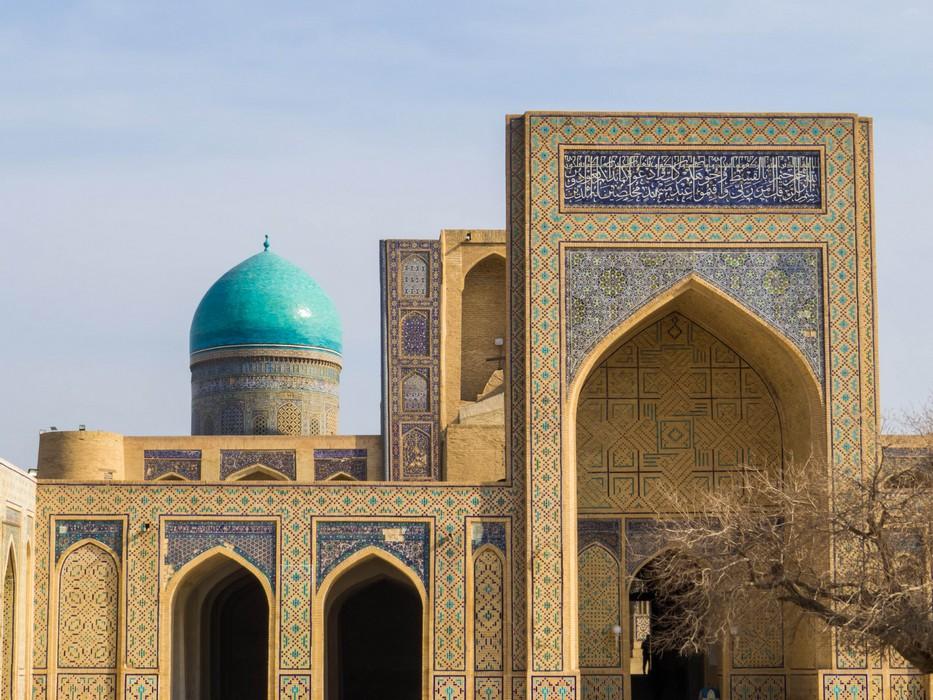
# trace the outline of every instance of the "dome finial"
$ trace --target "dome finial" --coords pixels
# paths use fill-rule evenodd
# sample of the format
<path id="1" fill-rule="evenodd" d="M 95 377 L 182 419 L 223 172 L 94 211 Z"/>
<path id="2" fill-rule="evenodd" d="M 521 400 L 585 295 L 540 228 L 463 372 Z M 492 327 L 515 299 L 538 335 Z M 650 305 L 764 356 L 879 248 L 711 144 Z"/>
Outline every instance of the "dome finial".
<path id="1" fill-rule="evenodd" d="M 263 244 L 264 252 L 268 252 L 268 251 L 270 247 L 269 237 L 267 233 L 265 236 L 264 242 Z"/>

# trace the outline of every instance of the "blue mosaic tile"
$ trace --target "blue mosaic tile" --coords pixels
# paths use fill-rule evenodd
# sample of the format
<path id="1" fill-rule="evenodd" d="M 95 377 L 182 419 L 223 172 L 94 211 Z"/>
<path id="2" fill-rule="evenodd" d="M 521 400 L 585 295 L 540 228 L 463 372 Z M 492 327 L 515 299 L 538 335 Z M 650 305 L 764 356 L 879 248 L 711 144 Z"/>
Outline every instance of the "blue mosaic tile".
<path id="1" fill-rule="evenodd" d="M 628 147 L 596 148 L 566 146 L 561 149 L 561 206 L 563 210 L 608 211 L 631 209 L 763 210 L 821 210 L 823 206 L 823 179 L 820 149 L 693 149 Z"/>
<path id="2" fill-rule="evenodd" d="M 419 311 L 407 313 L 402 319 L 401 328 L 401 335 L 402 355 L 408 357 L 423 357 L 429 355 L 429 333 L 427 313 Z"/>
<path id="3" fill-rule="evenodd" d="M 328 521 L 318 524 L 316 541 L 317 545 L 317 584 L 320 585 L 330 571 L 347 558 L 366 547 L 373 546 L 392 554 L 416 572 L 427 590 L 429 587 L 428 577 L 430 553 L 429 527 L 426 523 L 410 522 L 362 522 L 358 521 L 342 522 Z M 400 542 L 386 537 L 385 530 L 400 530 L 402 534 Z"/>
<path id="4" fill-rule="evenodd" d="M 615 519 L 587 519 L 578 521 L 578 550 L 582 551 L 587 546 L 594 543 L 601 544 L 618 558 L 621 552 L 621 528 L 620 521 Z"/>
<path id="5" fill-rule="evenodd" d="M 315 480 L 324 480 L 338 473 L 344 473 L 360 481 L 366 480 L 367 472 L 367 449 L 314 449 L 314 458 Z"/>
<path id="6" fill-rule="evenodd" d="M 507 554 L 506 528 L 504 523 L 495 521 L 489 522 L 484 521 L 476 524 L 483 526 L 479 537 L 476 536 L 477 532 L 475 529 L 471 536 L 472 544 L 472 552 L 487 544 L 497 547 L 503 554 Z"/>
<path id="7" fill-rule="evenodd" d="M 725 249 L 591 248 L 571 248 L 566 253 L 567 361 L 568 376 L 573 377 L 584 359 L 599 341 L 646 303 L 688 276 L 696 275 L 737 301 L 780 332 L 799 348 L 821 383 L 824 376 L 823 269 L 821 250 L 814 248 L 730 248 Z"/>
<path id="8" fill-rule="evenodd" d="M 199 480 L 201 476 L 201 450 L 144 450 L 144 479 L 149 480 L 156 479 L 163 475 L 173 473 L 190 480 Z"/>
<path id="9" fill-rule="evenodd" d="M 164 561 L 176 571 L 199 555 L 217 546 L 227 546 L 255 566 L 266 575 L 273 589 L 276 585 L 276 523 L 268 521 L 179 520 L 168 520 L 165 524 L 165 535 L 167 543 Z"/>
<path id="10" fill-rule="evenodd" d="M 220 477 L 225 480 L 232 474 L 244 468 L 256 465 L 260 465 L 282 474 L 292 481 L 296 478 L 296 452 L 292 450 L 221 450 Z"/>
<path id="11" fill-rule="evenodd" d="M 81 540 L 87 539 L 96 540 L 112 550 L 118 557 L 122 557 L 123 531 L 123 522 L 119 520 L 64 520 L 60 519 L 56 521 L 55 536 L 55 561 L 57 562 L 62 553 L 75 543 Z"/>

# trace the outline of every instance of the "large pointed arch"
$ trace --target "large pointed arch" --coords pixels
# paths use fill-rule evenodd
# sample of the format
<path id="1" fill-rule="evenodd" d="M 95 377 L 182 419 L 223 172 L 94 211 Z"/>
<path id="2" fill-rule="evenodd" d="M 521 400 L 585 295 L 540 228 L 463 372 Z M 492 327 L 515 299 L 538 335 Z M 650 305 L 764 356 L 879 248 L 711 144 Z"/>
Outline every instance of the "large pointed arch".
<path id="1" fill-rule="evenodd" d="M 685 278 L 651 300 L 601 338 L 580 364 L 574 376 L 566 379 L 562 413 L 562 508 L 565 552 L 564 563 L 568 585 L 564 585 L 564 606 L 569 612 L 567 624 L 577 630 L 579 625 L 577 604 L 579 587 L 576 530 L 578 511 L 577 437 L 578 415 L 584 387 L 592 372 L 620 347 L 669 315 L 678 314 L 699 326 L 736 353 L 746 365 L 757 373 L 772 400 L 780 422 L 782 459 L 800 464 L 812 460 L 813 469 L 818 469 L 820 478 L 828 478 L 828 424 L 825 391 L 807 360 L 792 341 L 751 311 L 698 276 L 694 275 Z M 572 635 L 566 652 L 573 659 L 579 659 L 578 638 Z"/>
<path id="2" fill-rule="evenodd" d="M 379 577 L 386 577 L 405 584 L 415 591 L 421 603 L 421 697 L 428 697 L 433 644 L 429 616 L 432 608 L 429 594 L 422 580 L 414 570 L 392 554 L 375 546 L 369 546 L 353 554 L 330 571 L 316 588 L 313 605 L 312 645 L 314 656 L 314 667 L 322 670 L 314 682 L 313 694 L 314 700 L 326 700 L 329 696 L 327 685 L 327 677 L 330 673 L 328 657 L 334 653 L 334 640 L 329 629 L 334 625 L 335 607 L 343 596 Z"/>
<path id="3" fill-rule="evenodd" d="M 252 563 L 228 546 L 216 546 L 202 553 L 188 562 L 171 576 L 160 597 L 160 671 L 159 694 L 160 700 L 197 700 L 203 696 L 210 653 L 205 651 L 208 641 L 203 627 L 211 607 L 233 586 L 244 582 L 257 584 L 263 593 L 266 605 L 266 697 L 274 697 L 275 663 L 277 648 L 277 636 L 274 591 L 266 575 Z"/>
<path id="4" fill-rule="evenodd" d="M 2 641 L 2 654 L 0 654 L 0 672 L 3 676 L 0 680 L 0 698 L 14 698 L 16 685 L 18 618 L 16 613 L 18 601 L 16 556 L 14 543 L 11 541 L 8 546 L 5 564 L 3 569 L 2 594 L 2 626 L 0 630 Z"/>

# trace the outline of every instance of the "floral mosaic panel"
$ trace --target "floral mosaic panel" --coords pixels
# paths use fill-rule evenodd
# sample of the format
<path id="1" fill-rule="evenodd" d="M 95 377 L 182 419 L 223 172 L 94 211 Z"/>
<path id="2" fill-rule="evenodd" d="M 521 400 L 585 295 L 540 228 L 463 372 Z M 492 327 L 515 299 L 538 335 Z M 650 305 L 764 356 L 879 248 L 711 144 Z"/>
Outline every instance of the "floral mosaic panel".
<path id="1" fill-rule="evenodd" d="M 276 586 L 276 523 L 271 521 L 213 520 L 167 520 L 164 525 L 166 544 L 164 563 L 174 572 L 199 555 L 219 546 L 228 547 L 255 566 L 266 576 L 274 590 Z"/>
<path id="2" fill-rule="evenodd" d="M 823 679 L 823 700 L 869 700 L 869 689 L 868 676 L 864 674 L 824 674 Z"/>
<path id="3" fill-rule="evenodd" d="M 368 451 L 364 449 L 314 449 L 314 458 L 315 480 L 324 480 L 332 477 L 337 474 L 345 474 L 359 481 L 364 481 L 367 477 L 367 459 Z"/>
<path id="4" fill-rule="evenodd" d="M 85 520 L 57 519 L 55 530 L 55 561 L 57 562 L 63 553 L 72 545 L 84 539 L 94 540 L 101 543 L 113 552 L 118 558 L 122 557 L 123 543 L 123 524 L 122 520 L 89 519 Z"/>
<path id="5" fill-rule="evenodd" d="M 152 674 L 127 674 L 125 678 L 125 689 L 124 700 L 158 700 L 158 675 Z"/>
<path id="6" fill-rule="evenodd" d="M 58 674 L 57 690 L 56 699 L 61 700 L 116 700 L 116 676 L 111 674 L 68 674 Z"/>
<path id="7" fill-rule="evenodd" d="M 279 691 L 278 700 L 310 700 L 311 696 L 311 677 L 307 675 L 282 675 L 279 679 Z"/>
<path id="8" fill-rule="evenodd" d="M 393 480 L 437 480 L 440 476 L 439 419 L 440 325 L 440 300 L 441 278 L 440 243 L 436 240 L 390 240 L 382 242 L 381 259 L 383 274 L 384 327 L 383 348 L 387 366 L 386 389 L 388 393 L 383 399 L 387 445 L 388 477 Z M 412 430 L 418 431 L 409 437 Z"/>
<path id="9" fill-rule="evenodd" d="M 371 546 L 385 551 L 395 556 L 414 571 L 422 581 L 426 590 L 431 590 L 428 575 L 430 564 L 430 528 L 425 522 L 391 521 L 377 522 L 351 521 L 343 522 L 325 521 L 318 524 L 316 533 L 317 553 L 316 561 L 317 571 L 316 579 L 319 586 L 335 567 L 355 553 Z"/>
<path id="10" fill-rule="evenodd" d="M 566 251 L 567 363 L 568 377 L 572 379 L 581 362 L 599 341 L 646 303 L 688 276 L 695 275 L 739 302 L 751 312 L 778 330 L 799 348 L 821 383 L 824 375 L 823 286 L 822 251 L 818 248 L 751 248 L 742 247 L 674 249 L 646 248 L 572 248 Z"/>
<path id="11" fill-rule="evenodd" d="M 231 475 L 241 470 L 252 466 L 259 465 L 279 473 L 291 480 L 296 479 L 296 450 L 221 450 L 220 465 L 220 479 L 226 479 Z"/>
<path id="12" fill-rule="evenodd" d="M 174 474 L 186 479 L 194 481 L 201 479 L 201 450 L 169 450 L 153 449 L 144 451 L 144 479 L 149 480 L 156 479 L 169 474 Z"/>

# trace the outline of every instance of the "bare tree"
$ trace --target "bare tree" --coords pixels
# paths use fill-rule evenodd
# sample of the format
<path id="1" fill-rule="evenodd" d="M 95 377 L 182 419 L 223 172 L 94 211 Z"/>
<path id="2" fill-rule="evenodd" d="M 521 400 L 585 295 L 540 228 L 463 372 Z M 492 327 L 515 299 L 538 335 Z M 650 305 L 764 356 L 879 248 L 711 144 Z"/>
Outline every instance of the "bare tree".
<path id="1" fill-rule="evenodd" d="M 918 433 L 904 459 L 877 459 L 860 474 L 830 476 L 827 465 L 813 460 L 776 470 L 748 470 L 729 487 L 714 490 L 698 502 L 671 497 L 671 513 L 659 515 L 658 540 L 664 551 L 643 574 L 663 605 L 657 631 L 652 630 L 652 642 L 658 647 L 694 653 L 726 638 L 752 616 L 761 614 L 763 604 L 791 604 L 829 627 L 873 647 L 894 649 L 921 672 L 933 673 L 933 462 L 933 402 L 911 418 L 910 426 Z"/>

